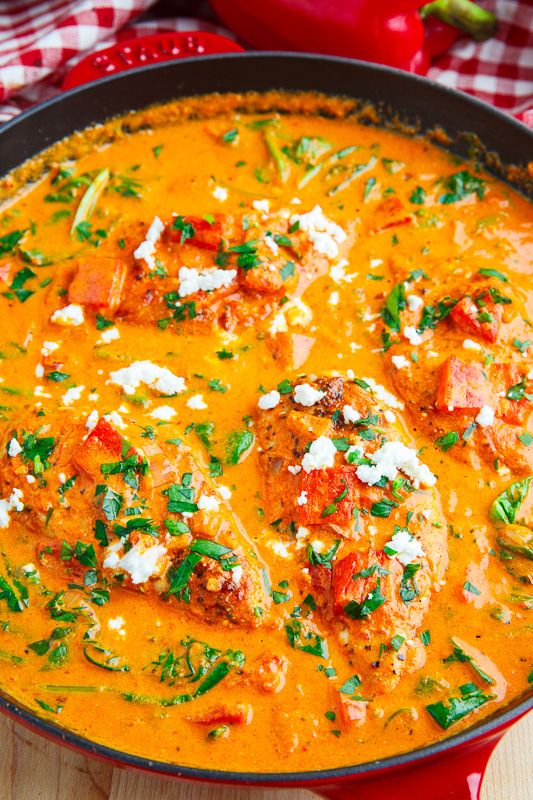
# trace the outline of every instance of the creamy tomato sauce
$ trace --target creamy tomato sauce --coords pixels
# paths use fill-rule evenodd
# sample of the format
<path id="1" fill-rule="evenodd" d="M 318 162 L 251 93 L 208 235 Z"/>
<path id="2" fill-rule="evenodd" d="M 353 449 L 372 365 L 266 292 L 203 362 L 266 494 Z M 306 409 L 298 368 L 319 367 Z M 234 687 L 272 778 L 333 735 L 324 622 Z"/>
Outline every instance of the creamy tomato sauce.
<path id="1" fill-rule="evenodd" d="M 77 159 L 68 159 L 69 143 L 54 150 L 47 174 L 3 205 L 0 220 L 0 686 L 38 714 L 110 747 L 185 765 L 282 771 L 350 765 L 419 747 L 474 723 L 526 691 L 531 680 L 533 389 L 531 346 L 533 236 L 530 204 L 509 187 L 422 139 L 358 124 L 329 99 L 329 118 L 318 113 L 325 101 L 282 99 L 285 113 L 244 111 L 246 98 L 196 100 L 190 119 L 177 102 L 118 135 L 118 123 L 77 138 Z"/>

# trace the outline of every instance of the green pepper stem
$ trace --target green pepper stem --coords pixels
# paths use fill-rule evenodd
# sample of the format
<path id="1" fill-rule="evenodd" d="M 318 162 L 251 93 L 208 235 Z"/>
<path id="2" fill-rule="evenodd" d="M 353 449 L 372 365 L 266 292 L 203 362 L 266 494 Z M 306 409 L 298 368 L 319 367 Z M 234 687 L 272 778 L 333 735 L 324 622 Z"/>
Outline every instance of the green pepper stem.
<path id="1" fill-rule="evenodd" d="M 467 33 L 476 41 L 484 41 L 493 35 L 497 29 L 498 24 L 495 15 L 491 12 L 482 8 L 471 0 L 434 0 L 420 8 L 420 13 L 423 19 L 432 13 L 442 21 Z"/>

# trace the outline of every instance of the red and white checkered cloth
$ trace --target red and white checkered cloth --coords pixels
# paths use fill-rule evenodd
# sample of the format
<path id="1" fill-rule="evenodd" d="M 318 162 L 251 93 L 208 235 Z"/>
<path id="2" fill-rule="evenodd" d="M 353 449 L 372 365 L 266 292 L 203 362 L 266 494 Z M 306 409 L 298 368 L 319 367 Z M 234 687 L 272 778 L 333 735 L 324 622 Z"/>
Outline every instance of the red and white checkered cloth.
<path id="1" fill-rule="evenodd" d="M 154 0 L 8 0 L 0 2 L 0 124 L 21 111 L 58 93 L 61 82 L 67 71 L 89 52 L 150 33 L 174 31 L 205 30 L 228 34 L 225 30 L 208 21 L 189 17 L 150 20 L 145 17 L 133 25 L 126 27 L 133 19 L 154 4 Z M 430 79 L 474 95 L 513 114 L 530 111 L 533 118 L 533 0 L 487 0 L 484 5 L 494 11 L 499 21 L 499 30 L 494 38 L 479 44 L 463 37 L 443 56 L 434 63 L 427 74 Z"/>

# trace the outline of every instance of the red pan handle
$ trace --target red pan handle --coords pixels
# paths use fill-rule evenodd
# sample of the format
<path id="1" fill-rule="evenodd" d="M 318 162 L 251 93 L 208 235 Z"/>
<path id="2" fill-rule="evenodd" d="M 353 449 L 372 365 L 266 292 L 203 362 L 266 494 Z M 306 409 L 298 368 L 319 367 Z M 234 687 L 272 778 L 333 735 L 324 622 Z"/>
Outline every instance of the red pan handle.
<path id="1" fill-rule="evenodd" d="M 220 53 L 240 52 L 244 49 L 231 40 L 221 35 L 200 31 L 192 32 L 175 32 L 159 33 L 119 42 L 106 49 L 90 54 L 80 61 L 67 75 L 61 89 L 66 90 L 95 80 L 149 64 Z"/>
<path id="2" fill-rule="evenodd" d="M 359 779 L 347 777 L 344 781 L 312 789 L 320 796 L 328 800 L 413 800 L 417 798 L 428 798 L 428 800 L 481 800 L 481 786 L 488 761 L 504 730 L 499 730 L 488 738 L 468 743 L 447 753 L 400 768 L 390 769 L 385 772 L 375 772 Z"/>

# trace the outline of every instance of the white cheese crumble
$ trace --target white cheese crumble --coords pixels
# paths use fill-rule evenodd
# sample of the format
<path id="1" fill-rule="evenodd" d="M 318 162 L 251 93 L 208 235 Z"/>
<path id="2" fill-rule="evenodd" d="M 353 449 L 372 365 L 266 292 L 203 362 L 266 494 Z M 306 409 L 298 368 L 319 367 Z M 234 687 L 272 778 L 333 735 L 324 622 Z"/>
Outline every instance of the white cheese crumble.
<path id="1" fill-rule="evenodd" d="M 186 390 L 185 378 L 176 376 L 169 370 L 150 361 L 135 361 L 129 366 L 110 373 L 110 378 L 113 383 L 122 387 L 126 395 L 133 395 L 138 387 L 142 384 L 146 385 L 165 395 L 176 395 Z"/>
<path id="2" fill-rule="evenodd" d="M 421 463 L 415 450 L 398 441 L 390 441 L 384 443 L 378 450 L 367 456 L 373 463 L 369 465 L 359 465 L 356 471 L 358 478 L 363 482 L 371 486 L 376 484 L 384 477 L 392 481 L 397 477 L 399 469 L 412 480 L 415 488 L 419 488 L 420 484 L 431 487 L 435 485 L 436 478 L 427 466 Z"/>
<path id="3" fill-rule="evenodd" d="M 192 396 L 188 399 L 186 404 L 189 408 L 197 410 L 202 410 L 208 407 L 203 398 L 202 394 L 197 394 Z"/>
<path id="4" fill-rule="evenodd" d="M 9 442 L 7 450 L 8 457 L 15 457 L 22 452 L 22 448 L 15 436 Z"/>
<path id="5" fill-rule="evenodd" d="M 477 416 L 475 417 L 475 421 L 482 427 L 491 426 L 494 422 L 495 414 L 494 409 L 487 405 L 483 405 Z"/>
<path id="6" fill-rule="evenodd" d="M 288 464 L 287 469 L 291 474 L 295 476 L 300 473 L 302 469 L 301 465 L 289 465 Z"/>
<path id="7" fill-rule="evenodd" d="M 41 378 L 44 376 L 44 372 L 45 372 L 43 364 L 39 363 L 38 363 L 35 368 L 35 375 L 37 378 Z"/>
<path id="8" fill-rule="evenodd" d="M 28 484 L 32 484 L 36 482 L 37 479 L 33 475 L 29 474 L 27 475 L 26 476 L 26 480 Z"/>
<path id="9" fill-rule="evenodd" d="M 257 404 L 260 409 L 265 410 L 270 410 L 276 407 L 279 403 L 281 399 L 281 394 L 277 390 L 273 390 L 265 394 L 260 397 Z"/>
<path id="10" fill-rule="evenodd" d="M 470 339 L 465 339 L 463 342 L 463 348 L 471 350 L 480 351 L 482 349 L 480 344 Z"/>
<path id="11" fill-rule="evenodd" d="M 176 410 L 168 405 L 164 405 L 156 408 L 151 412 L 151 416 L 156 419 L 167 421 L 171 420 L 176 414 Z"/>
<path id="12" fill-rule="evenodd" d="M 391 358 L 392 363 L 397 369 L 401 369 L 409 366 L 409 362 L 407 358 L 403 355 L 393 355 Z"/>
<path id="13" fill-rule="evenodd" d="M 329 437 L 321 436 L 311 443 L 309 450 L 303 457 L 302 462 L 302 467 L 306 473 L 316 470 L 333 467 L 337 450 L 334 444 Z"/>
<path id="14" fill-rule="evenodd" d="M 417 295 L 412 294 L 406 296 L 406 300 L 408 309 L 412 311 L 416 311 L 422 306 L 424 302 L 422 298 Z"/>
<path id="15" fill-rule="evenodd" d="M 411 345 L 415 346 L 422 343 L 422 338 L 420 334 L 419 334 L 414 326 L 405 326 L 403 330 L 403 334 L 405 338 L 409 341 Z"/>
<path id="16" fill-rule="evenodd" d="M 117 632 L 120 636 L 125 636 L 126 632 L 124 631 L 125 621 L 123 617 L 117 615 L 117 617 L 109 619 L 107 624 L 109 629 Z"/>
<path id="17" fill-rule="evenodd" d="M 335 291 L 330 294 L 330 295 L 328 299 L 328 304 L 334 306 L 338 305 L 340 297 L 339 292 Z"/>
<path id="18" fill-rule="evenodd" d="M 105 330 L 101 333 L 101 336 L 97 343 L 100 344 L 107 344 L 113 341 L 120 339 L 120 332 L 117 327 L 113 327 Z"/>
<path id="19" fill-rule="evenodd" d="M 264 238 L 264 243 L 273 254 L 276 255 L 279 253 L 279 246 L 272 236 L 267 233 Z"/>
<path id="20" fill-rule="evenodd" d="M 123 429 L 127 427 L 118 411 L 114 410 L 104 415 L 104 418 L 112 424 L 115 428 Z"/>
<path id="21" fill-rule="evenodd" d="M 329 271 L 329 275 L 335 283 L 340 283 L 344 281 L 350 283 L 357 275 L 357 273 L 351 273 L 347 275 L 345 272 L 345 268 L 350 265 L 347 259 L 341 259 L 340 261 L 332 265 Z"/>
<path id="22" fill-rule="evenodd" d="M 68 327 L 74 327 L 82 325 L 84 322 L 84 315 L 82 306 L 75 304 L 69 304 L 63 308 L 54 311 L 50 319 L 51 322 L 58 325 Z"/>
<path id="23" fill-rule="evenodd" d="M 214 198 L 222 202 L 226 201 L 228 198 L 228 189 L 224 187 L 219 186 L 215 186 L 212 194 Z"/>
<path id="24" fill-rule="evenodd" d="M 337 224 L 325 216 L 320 206 L 318 204 L 310 211 L 301 215 L 297 214 L 292 215 L 290 219 L 291 226 L 299 222 L 299 229 L 307 233 L 314 250 L 332 260 L 338 257 L 339 253 L 339 245 L 345 241 L 347 236 L 344 230 Z"/>
<path id="25" fill-rule="evenodd" d="M 232 494 L 231 490 L 226 486 L 224 485 L 219 485 L 218 488 L 219 493 L 223 499 L 228 500 L 231 498 Z"/>
<path id="26" fill-rule="evenodd" d="M 299 404 L 306 407 L 310 407 L 321 401 L 325 395 L 325 392 L 316 389 L 308 383 L 295 385 L 294 392 L 294 401 Z"/>
<path id="27" fill-rule="evenodd" d="M 349 404 L 344 404 L 342 412 L 345 423 L 355 423 L 361 419 L 361 414 Z"/>
<path id="28" fill-rule="evenodd" d="M 401 410 L 404 408 L 404 404 L 393 394 L 387 390 L 380 384 L 370 377 L 364 377 L 363 379 L 370 387 L 377 398 L 393 408 Z"/>
<path id="29" fill-rule="evenodd" d="M 82 394 L 85 389 L 85 386 L 81 385 L 80 386 L 74 387 L 69 388 L 66 393 L 62 397 L 62 403 L 66 406 L 70 405 L 80 399 Z"/>
<path id="30" fill-rule="evenodd" d="M 273 318 L 269 328 L 270 334 L 274 335 L 278 333 L 288 331 L 288 323 L 304 327 L 308 327 L 313 319 L 313 311 L 299 298 L 295 298 L 284 305 L 283 310 L 277 312 Z"/>
<path id="31" fill-rule="evenodd" d="M 197 505 L 199 510 L 206 511 L 218 511 L 220 505 L 218 500 L 215 496 L 203 495 L 198 499 Z"/>
<path id="32" fill-rule="evenodd" d="M 7 528 L 10 523 L 10 512 L 13 511 L 22 512 L 24 508 L 24 503 L 22 502 L 23 494 L 22 490 L 14 487 L 11 494 L 8 499 L 0 499 L 0 528 Z"/>
<path id="33" fill-rule="evenodd" d="M 41 350 L 41 354 L 45 357 L 49 356 L 53 352 L 59 348 L 60 344 L 56 342 L 52 341 L 44 341 Z"/>
<path id="34" fill-rule="evenodd" d="M 147 267 L 151 270 L 155 270 L 157 266 L 155 256 L 156 244 L 159 240 L 164 230 L 164 225 L 158 216 L 155 216 L 145 236 L 144 241 L 139 244 L 133 254 L 135 259 L 144 261 Z"/>
<path id="35" fill-rule="evenodd" d="M 423 557 L 425 554 L 420 543 L 410 532 L 405 529 L 401 529 L 394 533 L 390 541 L 385 544 L 384 551 L 389 557 L 398 559 L 402 565 L 406 566 L 411 563 L 417 558 Z"/>
<path id="36" fill-rule="evenodd" d="M 297 505 L 300 506 L 306 505 L 308 502 L 308 496 L 306 491 L 304 490 L 303 489 L 297 499 Z"/>
<path id="37" fill-rule="evenodd" d="M 387 409 L 384 412 L 384 417 L 386 421 L 390 423 L 394 423 L 396 420 L 396 415 L 391 410 Z"/>
<path id="38" fill-rule="evenodd" d="M 189 268 L 184 266 L 179 269 L 179 296 L 184 297 L 202 291 L 206 292 L 229 286 L 237 276 L 237 270 L 233 269 L 225 269 L 215 268 L 205 269 L 200 271 L 195 268 Z"/>
<path id="39" fill-rule="evenodd" d="M 268 544 L 274 553 L 280 557 L 285 558 L 290 558 L 291 555 L 285 544 L 281 541 L 271 540 Z"/>
<path id="40" fill-rule="evenodd" d="M 88 416 L 86 421 L 85 426 L 87 430 L 92 431 L 96 427 L 99 417 L 98 411 L 95 408 Z"/>
<path id="41" fill-rule="evenodd" d="M 370 266 L 371 268 L 375 268 L 382 265 L 383 263 L 383 259 L 377 258 L 370 260 Z"/>
<path id="42" fill-rule="evenodd" d="M 270 211 L 270 204 L 268 199 L 261 199 L 259 200 L 254 200 L 252 203 L 253 208 L 258 211 L 264 213 L 262 214 L 268 215 Z"/>
<path id="43" fill-rule="evenodd" d="M 162 557 L 166 555 L 167 551 L 163 545 L 157 544 L 146 548 L 138 541 L 127 553 L 120 555 L 118 551 L 122 549 L 122 542 L 118 541 L 106 548 L 106 556 L 103 563 L 104 568 L 116 570 L 123 570 L 129 574 L 133 584 L 143 583 L 153 576 L 161 574 L 161 567 L 158 563 Z"/>

